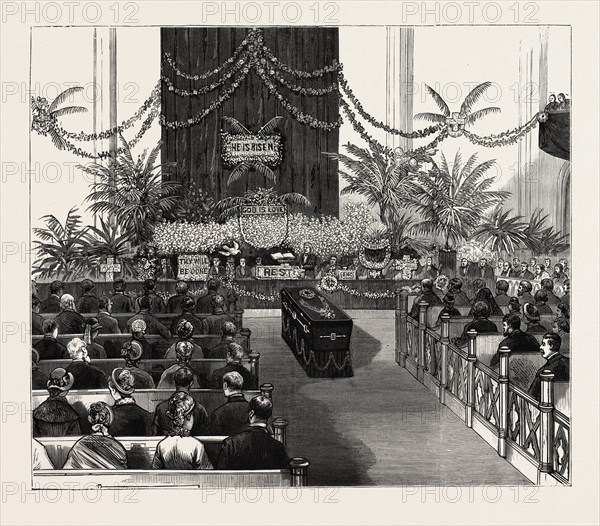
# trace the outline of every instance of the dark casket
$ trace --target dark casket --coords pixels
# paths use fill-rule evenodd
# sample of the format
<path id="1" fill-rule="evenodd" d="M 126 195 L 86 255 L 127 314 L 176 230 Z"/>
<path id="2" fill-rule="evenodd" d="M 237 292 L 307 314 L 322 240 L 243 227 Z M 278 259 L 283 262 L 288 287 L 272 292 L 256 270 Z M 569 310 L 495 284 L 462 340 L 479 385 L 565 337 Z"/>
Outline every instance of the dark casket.
<path id="1" fill-rule="evenodd" d="M 350 341 L 353 323 L 349 316 L 316 290 L 308 287 L 286 287 L 281 290 L 282 336 L 309 377 L 351 377 L 353 374 L 350 351 Z"/>

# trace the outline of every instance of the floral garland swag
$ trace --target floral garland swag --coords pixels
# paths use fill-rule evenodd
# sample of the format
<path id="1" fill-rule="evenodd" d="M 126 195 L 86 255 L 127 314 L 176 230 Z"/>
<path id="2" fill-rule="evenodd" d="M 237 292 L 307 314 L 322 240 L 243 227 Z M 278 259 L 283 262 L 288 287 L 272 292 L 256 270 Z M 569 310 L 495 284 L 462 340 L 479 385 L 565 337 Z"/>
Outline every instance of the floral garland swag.
<path id="1" fill-rule="evenodd" d="M 66 149 L 81 157 L 105 159 L 111 156 L 110 152 L 104 151 L 93 154 L 75 145 L 72 141 L 88 142 L 104 140 L 130 129 L 147 114 L 133 140 L 129 142 L 131 148 L 138 143 L 157 117 L 161 126 L 173 129 L 182 129 L 196 125 L 216 110 L 233 95 L 250 71 L 254 71 L 263 82 L 270 92 L 297 121 L 310 127 L 327 130 L 338 128 L 344 123 L 341 115 L 334 121 L 325 121 L 305 113 L 286 98 L 279 90 L 278 86 L 305 97 L 322 96 L 329 93 L 338 92 L 341 111 L 358 134 L 374 148 L 384 151 L 385 147 L 367 132 L 354 110 L 374 128 L 406 138 L 417 139 L 437 134 L 429 144 L 419 147 L 416 151 L 424 151 L 433 149 L 450 135 L 454 137 L 463 135 L 475 144 L 487 147 L 496 147 L 512 144 L 521 139 L 545 118 L 542 111 L 524 125 L 497 135 L 482 137 L 465 130 L 463 125 L 449 131 L 449 122 L 441 123 L 411 132 L 395 129 L 376 119 L 366 111 L 350 87 L 343 73 L 343 65 L 335 61 L 330 65 L 311 71 L 297 70 L 280 61 L 265 45 L 261 30 L 256 28 L 249 31 L 247 36 L 229 58 L 216 68 L 194 75 L 181 71 L 169 54 L 165 54 L 161 70 L 160 80 L 142 105 L 133 116 L 115 127 L 98 133 L 71 132 L 62 127 L 49 109 L 48 101 L 40 97 L 32 98 L 32 129 L 43 136 L 52 131 L 62 139 L 57 147 Z M 168 121 L 160 110 L 162 86 L 179 97 L 197 97 L 225 87 L 213 103 L 185 121 Z M 192 89 L 179 89 L 166 72 L 168 66 L 176 76 L 188 82 L 206 81 L 212 77 L 218 78 L 209 84 Z M 333 82 L 322 88 L 312 88 L 297 84 L 286 76 L 303 81 L 320 79 L 327 75 L 333 75 Z M 231 80 L 231 84 L 226 89 L 225 84 Z"/>

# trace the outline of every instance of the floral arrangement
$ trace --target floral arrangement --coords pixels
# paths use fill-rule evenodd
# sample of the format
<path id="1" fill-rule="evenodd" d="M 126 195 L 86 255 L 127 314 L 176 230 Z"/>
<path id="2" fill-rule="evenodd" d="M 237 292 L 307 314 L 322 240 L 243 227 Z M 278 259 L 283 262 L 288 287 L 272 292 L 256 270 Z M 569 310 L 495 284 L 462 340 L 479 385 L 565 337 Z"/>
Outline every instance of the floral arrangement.
<path id="1" fill-rule="evenodd" d="M 287 223 L 275 217 L 267 228 L 263 224 L 264 232 L 269 232 L 269 237 L 276 239 L 284 239 L 288 230 L 285 244 L 297 253 L 302 252 L 305 241 L 311 241 L 314 253 L 320 258 L 325 258 L 332 254 L 341 257 L 356 254 L 361 247 L 367 231 L 368 224 L 372 221 L 369 210 L 364 204 L 349 203 L 345 207 L 346 214 L 343 220 L 328 215 L 320 218 L 307 216 L 301 213 L 291 214 Z M 242 242 L 243 236 L 237 219 L 233 218 L 223 223 L 212 221 L 205 223 L 178 222 L 174 223 L 163 222 L 155 225 L 153 241 L 160 255 L 167 255 L 185 253 L 204 253 L 211 252 L 230 241 Z"/>
<path id="2" fill-rule="evenodd" d="M 457 256 L 458 262 L 465 257 L 470 262 L 474 262 L 478 261 L 482 258 L 486 258 L 489 264 L 495 260 L 496 254 L 488 249 L 481 243 L 474 241 L 468 241 L 458 247 Z"/>

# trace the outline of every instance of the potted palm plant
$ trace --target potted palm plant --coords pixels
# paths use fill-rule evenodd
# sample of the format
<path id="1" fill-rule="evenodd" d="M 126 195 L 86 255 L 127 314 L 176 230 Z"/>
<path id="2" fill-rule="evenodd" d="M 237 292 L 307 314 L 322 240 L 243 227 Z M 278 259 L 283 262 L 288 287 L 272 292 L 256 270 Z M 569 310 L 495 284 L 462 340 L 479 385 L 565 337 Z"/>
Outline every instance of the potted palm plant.
<path id="1" fill-rule="evenodd" d="M 78 167 L 95 178 L 91 186 L 91 191 L 85 201 L 91 202 L 87 210 L 96 213 L 106 214 L 111 221 L 120 225 L 122 232 L 133 246 L 141 245 L 152 239 L 155 224 L 166 215 L 175 215 L 181 191 L 181 184 L 174 181 L 164 181 L 162 177 L 165 166 L 173 167 L 172 163 L 167 165 L 155 164 L 160 153 L 161 141 L 150 152 L 144 151 L 143 155 L 134 160 L 129 144 L 120 136 L 121 146 L 120 152 L 115 158 L 110 158 L 107 165 L 96 163 Z"/>
<path id="2" fill-rule="evenodd" d="M 477 164 L 477 154 L 472 155 L 463 165 L 459 150 L 450 169 L 443 153 L 438 168 L 425 175 L 421 175 L 415 183 L 411 185 L 411 205 L 422 218 L 414 226 L 413 232 L 430 237 L 438 236 L 443 243 L 440 249 L 440 267 L 446 271 L 453 272 L 456 268 L 456 248 L 459 243 L 469 238 L 484 218 L 490 208 L 499 204 L 509 196 L 510 192 L 490 190 L 495 178 L 486 176 L 487 171 L 494 165 L 495 161 L 491 160 Z"/>
<path id="3" fill-rule="evenodd" d="M 511 216 L 512 210 L 504 211 L 501 206 L 497 206 L 489 216 L 483 220 L 475 230 L 473 238 L 477 241 L 481 241 L 485 247 L 486 247 L 497 253 L 497 260 L 502 257 L 506 258 L 510 255 L 515 253 L 517 249 L 523 247 L 527 238 L 526 232 L 528 224 L 522 221 L 523 217 L 522 215 Z"/>
<path id="4" fill-rule="evenodd" d="M 38 254 L 38 258 L 33 266 L 32 274 L 40 279 L 55 278 L 66 280 L 72 280 L 86 273 L 91 267 L 89 257 L 85 254 L 86 242 L 86 235 L 89 227 L 83 227 L 78 211 L 75 207 L 68 211 L 64 224 L 52 214 L 46 215 L 41 218 L 46 224 L 45 228 L 34 228 L 33 232 L 39 239 L 33 242 Z"/>

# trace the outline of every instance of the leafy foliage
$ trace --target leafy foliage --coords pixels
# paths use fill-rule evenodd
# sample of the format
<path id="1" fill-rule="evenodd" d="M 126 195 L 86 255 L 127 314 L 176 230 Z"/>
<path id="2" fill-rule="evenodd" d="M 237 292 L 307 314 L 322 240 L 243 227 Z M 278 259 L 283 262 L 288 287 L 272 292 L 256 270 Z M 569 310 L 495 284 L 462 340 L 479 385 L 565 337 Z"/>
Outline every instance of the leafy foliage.
<path id="1" fill-rule="evenodd" d="M 527 223 L 522 221 L 523 216 L 510 216 L 512 210 L 504 212 L 501 206 L 497 206 L 489 217 L 483 220 L 476 230 L 474 236 L 475 240 L 482 241 L 485 246 L 498 253 L 503 251 L 511 254 L 524 245 L 527 237 L 526 235 Z"/>
<path id="2" fill-rule="evenodd" d="M 549 216 L 543 214 L 542 209 L 535 209 L 525 231 L 526 236 L 525 243 L 526 247 L 536 254 L 557 254 L 569 249 L 569 235 L 561 232 L 555 232 L 554 228 L 547 224 Z"/>
<path id="3" fill-rule="evenodd" d="M 489 208 L 499 204 L 511 194 L 507 192 L 489 190 L 494 181 L 493 177 L 486 177 L 486 173 L 496 161 L 490 160 L 476 165 L 476 154 L 472 155 L 463 166 L 460 152 L 457 152 L 451 169 L 442 153 L 440 167 L 426 175 L 421 175 L 416 183 L 411 185 L 410 193 L 412 198 L 411 206 L 420 214 L 421 218 L 413 228 L 414 233 L 429 236 L 442 236 L 444 240 L 444 248 L 448 250 L 454 245 L 469 238 L 484 217 Z"/>
<path id="4" fill-rule="evenodd" d="M 488 107 L 472 112 L 474 106 L 492 84 L 491 82 L 487 81 L 480 84 L 468 93 L 461 105 L 459 115 L 465 118 L 465 127 L 473 124 L 480 119 L 488 115 L 498 113 L 501 111 L 499 107 Z M 447 118 L 452 116 L 448 105 L 439 94 L 434 89 L 427 85 L 427 90 L 434 100 L 440 109 L 442 113 L 430 113 L 432 112 L 418 113 L 413 117 L 417 120 L 424 120 L 437 123 L 445 123 Z"/>
<path id="5" fill-rule="evenodd" d="M 64 280 L 70 280 L 75 279 L 85 273 L 90 267 L 89 261 L 83 250 L 85 246 L 85 237 L 89 227 L 82 227 L 81 217 L 77 212 L 77 208 L 72 208 L 67 214 L 64 224 L 52 214 L 46 215 L 41 218 L 46 224 L 46 228 L 34 228 L 33 233 L 40 239 L 33 241 L 39 256 L 33 267 L 33 275 L 41 278 L 58 277 Z"/>
<path id="6" fill-rule="evenodd" d="M 120 225 L 128 241 L 135 245 L 139 245 L 150 240 L 153 234 L 155 224 L 165 216 L 176 211 L 181 192 L 181 184 L 173 181 L 162 181 L 162 170 L 166 165 L 155 165 L 161 146 L 161 142 L 148 153 L 146 149 L 141 157 L 134 161 L 128 142 L 121 135 L 122 153 L 115 158 L 111 158 L 107 166 L 97 163 L 78 167 L 95 178 L 95 182 L 91 184 L 92 191 L 85 200 L 93 202 L 88 208 L 91 212 L 105 214 Z"/>

